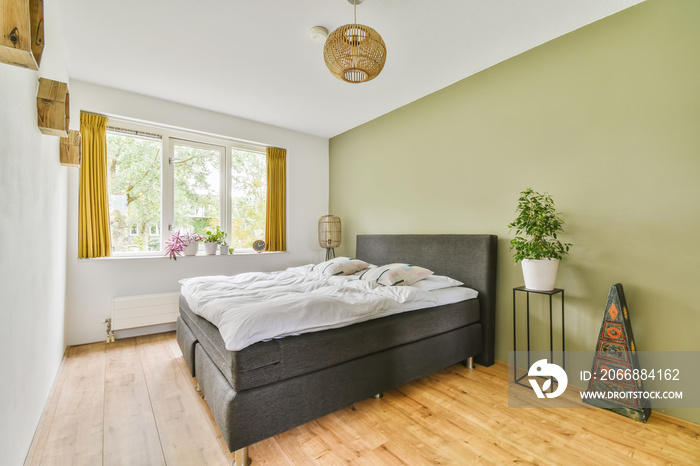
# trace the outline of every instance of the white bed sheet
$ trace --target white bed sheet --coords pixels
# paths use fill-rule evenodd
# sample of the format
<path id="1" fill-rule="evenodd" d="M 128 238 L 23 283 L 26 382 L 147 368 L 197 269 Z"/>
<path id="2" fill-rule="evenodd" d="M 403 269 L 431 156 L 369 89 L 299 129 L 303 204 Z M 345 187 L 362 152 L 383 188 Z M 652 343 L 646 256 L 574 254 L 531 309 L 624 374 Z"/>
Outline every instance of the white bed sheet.
<path id="1" fill-rule="evenodd" d="M 181 291 L 193 312 L 205 318 L 219 329 L 228 351 L 237 351 L 257 342 L 293 335 L 341 327 L 392 314 L 457 302 L 476 297 L 478 292 L 463 287 L 426 291 L 409 286 L 396 286 L 390 287 L 359 280 L 354 276 L 331 277 L 311 271 L 313 264 L 289 269 L 279 272 L 256 272 L 227 276 L 198 277 L 181 280 Z"/>
<path id="2" fill-rule="evenodd" d="M 433 294 L 437 302 L 437 306 L 445 305 L 468 300 L 478 297 L 478 292 L 470 288 L 462 287 L 450 287 L 431 291 L 428 293 Z"/>

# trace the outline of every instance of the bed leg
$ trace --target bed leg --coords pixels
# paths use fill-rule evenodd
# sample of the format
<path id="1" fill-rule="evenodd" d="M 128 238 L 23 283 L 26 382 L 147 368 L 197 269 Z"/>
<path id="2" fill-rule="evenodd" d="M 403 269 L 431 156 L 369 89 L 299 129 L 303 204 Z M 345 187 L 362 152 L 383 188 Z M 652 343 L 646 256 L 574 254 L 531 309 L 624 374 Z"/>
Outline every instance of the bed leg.
<path id="1" fill-rule="evenodd" d="M 195 389 L 196 392 L 202 392 L 201 387 L 197 381 L 197 383 Z"/>
<path id="2" fill-rule="evenodd" d="M 464 363 L 465 367 L 469 369 L 475 369 L 474 359 L 473 357 L 469 357 Z"/>
<path id="3" fill-rule="evenodd" d="M 249 456 L 248 451 L 248 447 L 244 447 L 234 452 L 234 460 L 231 466 L 249 466 L 252 462 Z"/>
<path id="4" fill-rule="evenodd" d="M 383 393 L 378 393 L 374 395 L 373 396 L 374 399 L 379 399 L 383 398 Z"/>

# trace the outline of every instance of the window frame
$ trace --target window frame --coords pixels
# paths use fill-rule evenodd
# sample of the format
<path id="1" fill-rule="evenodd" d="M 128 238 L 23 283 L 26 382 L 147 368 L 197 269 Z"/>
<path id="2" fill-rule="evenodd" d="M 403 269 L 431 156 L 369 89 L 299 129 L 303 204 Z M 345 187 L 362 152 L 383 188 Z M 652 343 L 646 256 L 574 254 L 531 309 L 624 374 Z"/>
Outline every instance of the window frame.
<path id="1" fill-rule="evenodd" d="M 175 169 L 172 160 L 174 156 L 174 146 L 180 143 L 185 146 L 207 149 L 218 148 L 222 149 L 220 163 L 219 221 L 222 229 L 226 232 L 227 238 L 231 238 L 232 214 L 232 201 L 231 197 L 232 189 L 232 157 L 234 149 L 258 154 L 266 157 L 266 145 L 242 141 L 231 138 L 203 133 L 192 130 L 179 129 L 132 121 L 116 117 L 109 117 L 107 133 L 112 132 L 111 127 L 135 132 L 134 137 L 140 133 L 153 136 L 159 136 L 162 144 L 161 159 L 161 220 L 160 224 L 161 242 L 161 249 L 157 251 L 120 252 L 112 251 L 112 257 L 146 257 L 163 256 L 165 243 L 174 232 L 173 228 L 175 215 L 174 186 Z M 236 248 L 240 252 L 254 252 L 251 244 L 250 248 Z"/>

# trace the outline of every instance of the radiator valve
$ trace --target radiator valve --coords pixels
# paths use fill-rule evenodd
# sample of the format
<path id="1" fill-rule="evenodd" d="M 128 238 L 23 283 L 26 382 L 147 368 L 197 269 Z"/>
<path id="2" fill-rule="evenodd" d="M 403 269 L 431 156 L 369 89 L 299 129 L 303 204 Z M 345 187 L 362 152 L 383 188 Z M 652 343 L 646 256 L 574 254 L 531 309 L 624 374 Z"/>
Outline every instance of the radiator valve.
<path id="1" fill-rule="evenodd" d="M 111 323 L 112 319 L 108 318 L 103 321 L 106 325 L 106 331 L 107 335 L 106 339 L 106 343 L 114 342 L 115 340 L 115 336 L 113 331 L 112 330 Z"/>

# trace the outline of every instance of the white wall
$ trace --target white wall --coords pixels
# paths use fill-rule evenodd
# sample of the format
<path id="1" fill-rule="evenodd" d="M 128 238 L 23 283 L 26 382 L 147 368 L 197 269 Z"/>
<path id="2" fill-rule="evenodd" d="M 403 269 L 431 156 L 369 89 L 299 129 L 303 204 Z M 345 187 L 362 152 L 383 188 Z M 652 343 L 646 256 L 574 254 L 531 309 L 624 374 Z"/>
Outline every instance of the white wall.
<path id="1" fill-rule="evenodd" d="M 42 135 L 37 126 L 36 97 L 38 78 L 43 77 L 67 83 L 67 75 L 54 2 L 45 2 L 45 48 L 39 72 L 0 63 L 0 244 L 2 248 L 0 255 L 0 371 L 3 381 L 0 385 L 0 465 L 22 465 L 64 353 L 64 317 L 66 238 L 66 183 L 68 168 L 59 165 L 59 137 Z"/>
<path id="2" fill-rule="evenodd" d="M 101 322 L 111 314 L 111 297 L 118 296 L 178 291 L 178 279 L 199 275 L 232 274 L 247 271 L 269 271 L 321 260 L 323 252 L 317 245 L 316 235 L 318 218 L 328 212 L 328 140 L 271 126 L 131 93 L 77 81 L 71 81 L 71 126 L 78 130 L 81 110 L 163 124 L 246 140 L 287 149 L 287 252 L 271 254 L 197 257 L 183 257 L 175 261 L 164 258 L 143 258 L 77 259 L 77 215 L 79 176 L 77 170 L 72 170 L 68 179 L 68 242 L 66 308 L 66 344 L 73 345 L 102 340 L 105 336 L 105 325 Z M 131 334 L 163 330 L 159 327 L 128 332 Z"/>

